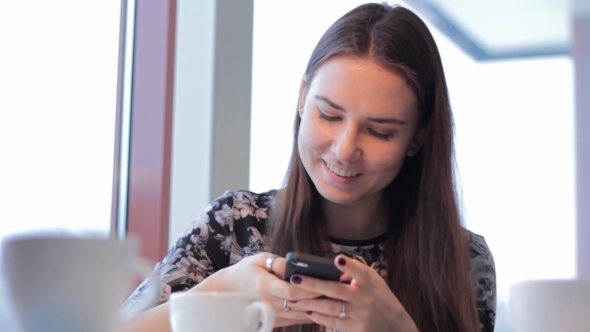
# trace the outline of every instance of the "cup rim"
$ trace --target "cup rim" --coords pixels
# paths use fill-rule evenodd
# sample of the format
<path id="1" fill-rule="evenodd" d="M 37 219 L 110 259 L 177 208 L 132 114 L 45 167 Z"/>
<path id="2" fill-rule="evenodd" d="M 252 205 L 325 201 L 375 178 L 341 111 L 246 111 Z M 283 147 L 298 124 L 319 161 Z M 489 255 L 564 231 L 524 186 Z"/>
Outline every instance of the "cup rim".
<path id="1" fill-rule="evenodd" d="M 565 278 L 561 279 L 536 279 L 522 280 L 511 284 L 510 287 L 511 289 L 514 288 L 524 287 L 536 285 L 557 285 L 590 284 L 590 278 L 576 278 L 570 279 Z"/>
<path id="2" fill-rule="evenodd" d="M 35 243 L 35 245 L 73 244 L 84 243 L 92 243 L 110 245 L 108 246 L 117 245 L 126 246 L 126 245 L 138 247 L 139 242 L 135 237 L 131 236 L 123 240 L 99 234 L 77 234 L 42 232 L 32 232 L 28 233 L 22 233 L 12 234 L 3 238 L 0 242 L 2 252 L 12 246 L 25 245 L 29 243 Z"/>

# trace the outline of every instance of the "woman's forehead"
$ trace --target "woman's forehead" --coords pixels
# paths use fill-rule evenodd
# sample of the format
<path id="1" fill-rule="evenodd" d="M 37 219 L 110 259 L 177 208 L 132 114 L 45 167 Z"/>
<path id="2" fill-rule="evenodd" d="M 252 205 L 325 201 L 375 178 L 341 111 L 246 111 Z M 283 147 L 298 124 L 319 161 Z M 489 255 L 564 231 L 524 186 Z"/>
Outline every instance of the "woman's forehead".
<path id="1" fill-rule="evenodd" d="M 400 70 L 385 67 L 370 57 L 342 56 L 337 56 L 328 60 L 318 67 L 308 91 L 309 97 L 319 95 L 327 98 L 345 108 L 347 107 L 373 110 L 377 112 L 394 109 L 407 110 L 416 108 L 416 96 L 411 86 L 408 82 L 407 76 Z"/>

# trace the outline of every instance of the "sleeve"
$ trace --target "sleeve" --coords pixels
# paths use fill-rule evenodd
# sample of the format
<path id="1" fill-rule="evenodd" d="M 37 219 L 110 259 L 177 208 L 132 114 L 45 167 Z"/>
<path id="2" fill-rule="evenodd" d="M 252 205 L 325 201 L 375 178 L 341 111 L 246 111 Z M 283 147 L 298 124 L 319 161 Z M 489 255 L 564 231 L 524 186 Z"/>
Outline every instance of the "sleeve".
<path id="1" fill-rule="evenodd" d="M 470 238 L 471 272 L 474 284 L 477 305 L 483 332 L 493 332 L 495 323 L 496 303 L 496 277 L 494 260 L 485 240 L 482 236 L 471 233 Z"/>
<path id="2" fill-rule="evenodd" d="M 122 305 L 122 313 L 127 316 L 156 306 L 168 301 L 170 294 L 179 291 L 185 291 L 193 287 L 217 271 L 229 265 L 229 248 L 228 239 L 231 232 L 227 226 L 228 221 L 233 219 L 232 209 L 233 199 L 231 192 L 227 192 L 208 206 L 202 214 L 194 220 L 190 226 L 171 248 L 163 260 L 156 264 L 152 277 L 144 280 Z M 156 279 L 156 283 L 149 282 Z"/>

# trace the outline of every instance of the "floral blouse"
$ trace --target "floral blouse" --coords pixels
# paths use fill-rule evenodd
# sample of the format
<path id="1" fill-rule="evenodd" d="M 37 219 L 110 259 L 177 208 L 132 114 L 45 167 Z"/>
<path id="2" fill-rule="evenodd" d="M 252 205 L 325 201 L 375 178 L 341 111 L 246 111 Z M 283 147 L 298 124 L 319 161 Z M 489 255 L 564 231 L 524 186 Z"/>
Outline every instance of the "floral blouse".
<path id="1" fill-rule="evenodd" d="M 123 309 L 131 311 L 138 307 L 144 309 L 156 306 L 167 301 L 172 292 L 186 291 L 217 271 L 221 269 L 235 264 L 245 257 L 268 251 L 265 226 L 271 204 L 275 197 L 276 189 L 262 194 L 257 194 L 247 191 L 228 191 L 209 205 L 177 241 L 162 261 L 156 264 L 155 273 L 159 278 L 159 297 L 150 295 L 148 281 L 144 281 L 130 296 L 123 305 Z M 494 328 L 496 300 L 495 266 L 491 253 L 483 237 L 468 231 L 471 256 L 471 272 L 473 279 L 481 325 L 484 332 L 492 332 Z M 368 265 L 384 276 L 386 271 L 383 256 L 385 234 L 372 239 L 359 241 L 330 238 L 334 255 L 343 253 Z"/>

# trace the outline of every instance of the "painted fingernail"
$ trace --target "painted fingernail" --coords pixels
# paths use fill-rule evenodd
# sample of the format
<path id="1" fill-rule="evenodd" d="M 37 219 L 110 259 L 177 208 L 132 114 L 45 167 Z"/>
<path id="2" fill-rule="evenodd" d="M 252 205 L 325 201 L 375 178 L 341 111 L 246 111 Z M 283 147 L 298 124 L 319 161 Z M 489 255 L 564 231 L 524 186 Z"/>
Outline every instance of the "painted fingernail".
<path id="1" fill-rule="evenodd" d="M 299 285 L 297 284 L 299 284 L 303 281 L 302 280 L 300 276 L 295 275 L 290 278 L 291 283 Z"/>
<path id="2" fill-rule="evenodd" d="M 312 314 L 312 311 L 305 311 L 305 314 L 309 316 L 310 315 Z"/>
<path id="3" fill-rule="evenodd" d="M 298 302 L 298 300 L 289 300 L 287 301 L 294 304 Z"/>
<path id="4" fill-rule="evenodd" d="M 346 260 L 343 258 L 339 258 L 338 260 L 338 264 L 343 266 L 346 265 Z"/>

